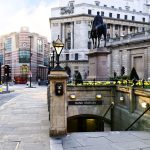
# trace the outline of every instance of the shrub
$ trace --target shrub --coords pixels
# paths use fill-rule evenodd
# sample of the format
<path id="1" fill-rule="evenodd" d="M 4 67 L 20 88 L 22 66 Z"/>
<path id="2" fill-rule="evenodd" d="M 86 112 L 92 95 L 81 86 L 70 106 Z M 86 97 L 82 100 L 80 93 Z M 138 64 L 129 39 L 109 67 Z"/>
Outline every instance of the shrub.
<path id="1" fill-rule="evenodd" d="M 134 80 L 133 79 L 139 80 L 139 77 L 134 67 L 133 67 L 130 74 L 130 80 Z"/>

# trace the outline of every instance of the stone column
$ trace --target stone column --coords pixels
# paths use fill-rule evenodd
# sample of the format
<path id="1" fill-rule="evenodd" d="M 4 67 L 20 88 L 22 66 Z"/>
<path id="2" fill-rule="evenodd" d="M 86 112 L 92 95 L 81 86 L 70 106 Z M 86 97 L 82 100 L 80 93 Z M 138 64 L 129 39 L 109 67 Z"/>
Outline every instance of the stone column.
<path id="1" fill-rule="evenodd" d="M 50 80 L 50 115 L 50 128 L 49 135 L 52 136 L 56 136 L 65 135 L 67 132 L 67 107 L 66 94 L 67 80 L 68 76 L 65 70 L 58 71 L 54 70 L 53 72 L 52 70 L 49 76 Z"/>

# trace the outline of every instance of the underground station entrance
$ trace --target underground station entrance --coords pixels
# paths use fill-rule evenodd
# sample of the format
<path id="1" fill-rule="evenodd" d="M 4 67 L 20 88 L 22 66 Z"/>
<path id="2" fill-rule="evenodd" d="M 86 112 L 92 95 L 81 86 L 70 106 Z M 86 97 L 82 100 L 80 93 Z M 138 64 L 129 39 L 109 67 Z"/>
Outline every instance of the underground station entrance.
<path id="1" fill-rule="evenodd" d="M 67 132 L 91 132 L 100 131 L 104 131 L 104 122 L 102 118 L 102 117 L 94 115 L 79 115 L 77 116 L 69 117 L 67 120 Z"/>

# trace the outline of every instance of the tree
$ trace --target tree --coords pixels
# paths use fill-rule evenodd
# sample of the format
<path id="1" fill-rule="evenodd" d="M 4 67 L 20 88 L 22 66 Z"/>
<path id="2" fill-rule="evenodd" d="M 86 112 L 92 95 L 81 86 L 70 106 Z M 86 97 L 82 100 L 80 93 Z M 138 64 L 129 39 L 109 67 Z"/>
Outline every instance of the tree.
<path id="1" fill-rule="evenodd" d="M 135 80 L 139 80 L 139 77 L 137 73 L 135 68 L 133 67 L 130 74 L 130 80 L 137 79 Z"/>
<path id="2" fill-rule="evenodd" d="M 82 76 L 81 75 L 79 71 L 75 74 L 75 85 L 77 85 L 78 83 L 81 84 L 79 83 L 83 84 Z"/>

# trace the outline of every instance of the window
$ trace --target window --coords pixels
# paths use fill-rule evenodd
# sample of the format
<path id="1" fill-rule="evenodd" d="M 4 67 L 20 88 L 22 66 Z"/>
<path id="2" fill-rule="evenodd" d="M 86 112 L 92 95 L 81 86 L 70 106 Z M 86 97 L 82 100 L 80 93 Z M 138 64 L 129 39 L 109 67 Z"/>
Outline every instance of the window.
<path id="1" fill-rule="evenodd" d="M 42 53 L 43 51 L 43 43 L 41 39 L 38 39 L 37 42 L 37 51 L 38 53 Z"/>
<path id="2" fill-rule="evenodd" d="M 7 51 L 11 51 L 12 50 L 11 45 L 12 47 L 12 39 L 11 38 L 7 38 L 5 42 L 5 50 Z"/>
<path id="3" fill-rule="evenodd" d="M 29 63 L 30 61 L 30 51 L 26 50 L 20 50 L 19 53 L 19 63 Z"/>
<path id="4" fill-rule="evenodd" d="M 142 18 L 142 21 L 145 22 L 145 18 Z"/>
<path id="5" fill-rule="evenodd" d="M 110 24 L 107 24 L 107 29 L 110 29 Z"/>
<path id="6" fill-rule="evenodd" d="M 132 16 L 132 21 L 135 21 L 135 16 Z"/>
<path id="7" fill-rule="evenodd" d="M 70 7 L 74 7 L 74 2 L 73 1 L 69 1 L 69 5 Z"/>
<path id="8" fill-rule="evenodd" d="M 125 31 L 126 27 L 124 25 L 122 30 Z"/>
<path id="9" fill-rule="evenodd" d="M 109 17 L 112 18 L 112 13 L 109 13 Z"/>
<path id="10" fill-rule="evenodd" d="M 130 6 L 125 6 L 125 9 L 128 10 L 130 9 Z"/>
<path id="11" fill-rule="evenodd" d="M 114 6 L 111 6 L 111 8 L 114 8 Z"/>
<path id="12" fill-rule="evenodd" d="M 88 14 L 90 14 L 91 16 L 92 12 L 89 8 L 88 10 Z"/>
<path id="13" fill-rule="evenodd" d="M 75 60 L 78 60 L 78 53 L 75 53 Z"/>
<path id="14" fill-rule="evenodd" d="M 130 32 L 132 32 L 133 28 L 134 27 L 130 27 Z"/>
<path id="15" fill-rule="evenodd" d="M 118 30 L 119 26 L 117 25 L 115 25 L 115 30 Z"/>
<path id="16" fill-rule="evenodd" d="M 117 19 L 120 19 L 120 14 L 117 14 Z"/>
<path id="17" fill-rule="evenodd" d="M 100 4 L 100 2 L 99 1 L 95 1 L 96 6 L 99 6 Z"/>
<path id="18" fill-rule="evenodd" d="M 104 7 L 107 7 L 107 5 L 104 5 Z"/>
<path id="19" fill-rule="evenodd" d="M 0 54 L 0 62 L 2 66 L 3 64 L 3 56 L 4 55 Z"/>
<path id="20" fill-rule="evenodd" d="M 69 60 L 69 54 L 66 54 L 66 60 Z"/>
<path id="21" fill-rule="evenodd" d="M 145 30 L 144 26 L 143 28 L 142 26 L 142 32 L 146 31 Z"/>
<path id="22" fill-rule="evenodd" d="M 124 19 L 127 20 L 127 15 L 126 16 L 125 14 Z"/>
<path id="23" fill-rule="evenodd" d="M 67 49 L 71 49 L 71 32 L 70 32 L 68 33 L 67 34 Z"/>
<path id="24" fill-rule="evenodd" d="M 104 16 L 104 12 L 102 10 L 101 12 L 101 16 L 103 17 Z"/>
<path id="25" fill-rule="evenodd" d="M 71 42 L 69 41 L 67 41 L 67 49 L 71 49 Z"/>

